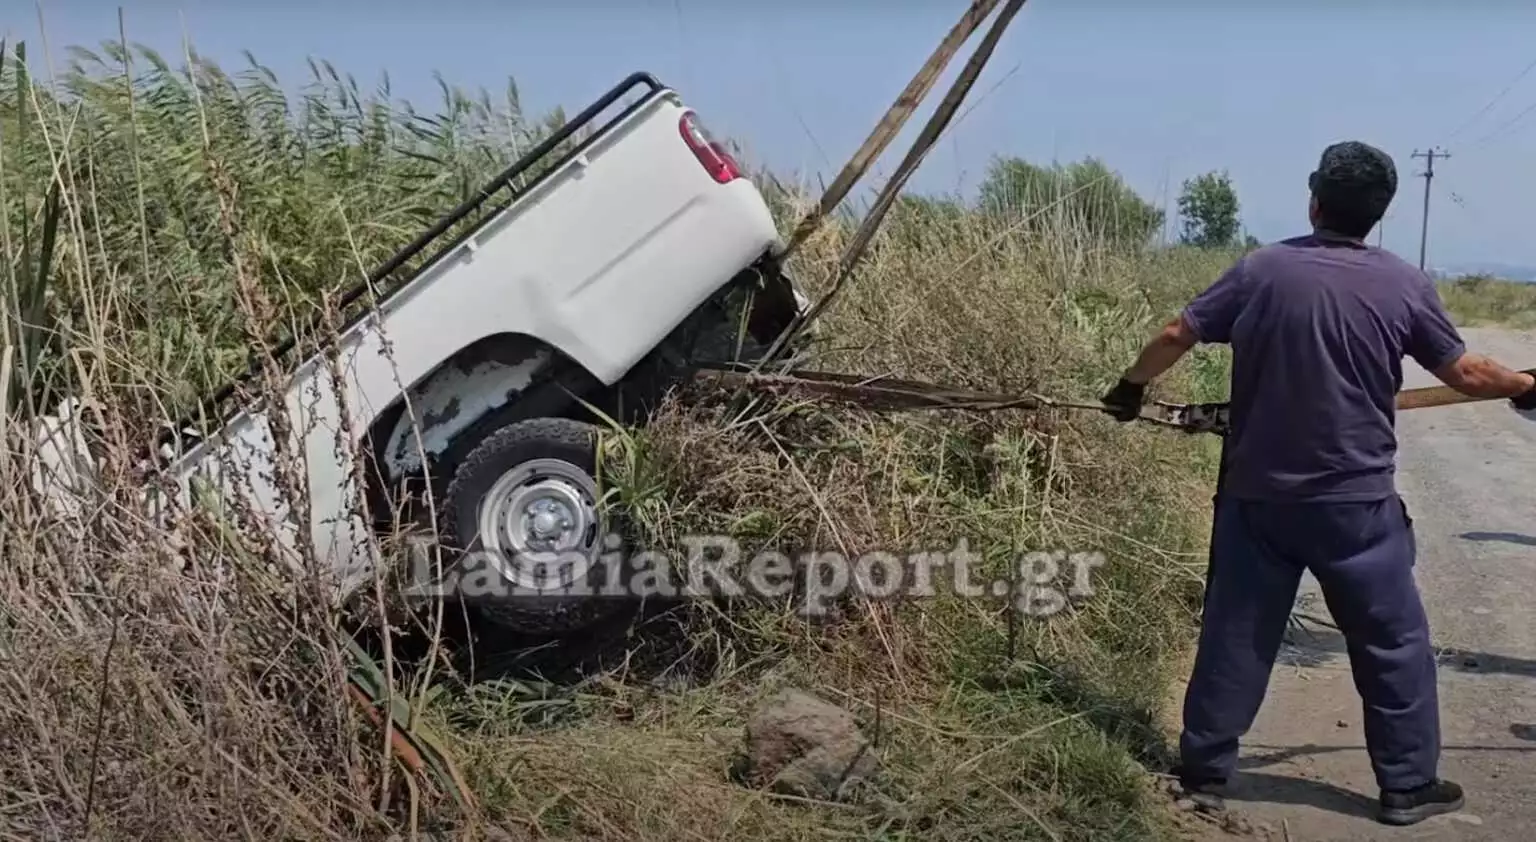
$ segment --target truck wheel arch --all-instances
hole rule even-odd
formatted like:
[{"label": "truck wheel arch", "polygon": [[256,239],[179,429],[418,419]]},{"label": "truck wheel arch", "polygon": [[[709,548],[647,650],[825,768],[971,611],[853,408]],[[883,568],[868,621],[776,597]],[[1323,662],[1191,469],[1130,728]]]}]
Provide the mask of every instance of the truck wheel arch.
[{"label": "truck wheel arch", "polygon": [[[394,496],[384,491],[423,471],[450,451],[454,440],[481,420],[497,413],[553,378],[594,377],[568,355],[546,341],[521,333],[499,333],[479,338],[456,351],[408,387],[374,418],[366,433],[362,449],[371,456],[374,479],[385,499]],[[423,451],[430,463],[422,465]]]}]

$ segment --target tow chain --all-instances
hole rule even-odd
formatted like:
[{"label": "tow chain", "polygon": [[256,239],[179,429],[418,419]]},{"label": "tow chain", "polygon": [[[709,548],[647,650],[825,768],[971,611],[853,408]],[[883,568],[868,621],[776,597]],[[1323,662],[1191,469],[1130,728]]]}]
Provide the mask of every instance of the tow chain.
[{"label": "tow chain", "polygon": [[[984,392],[917,381],[880,376],[859,376],[817,371],[791,369],[775,374],[756,373],[748,366],[726,363],[705,363],[696,378],[722,387],[735,387],[776,394],[794,394],[808,398],[836,401],[878,411],[947,410],[981,412],[1010,410],[1035,411],[1050,409],[1086,410],[1104,413],[1110,410],[1104,403],[1062,400],[1036,394],[1014,395]],[[1207,433],[1225,437],[1230,432],[1229,404],[1225,402],[1192,403],[1184,404],[1155,401],[1144,404],[1136,420],[1192,434]],[[1397,411],[1497,400],[1465,395],[1448,386],[1431,386],[1400,391],[1395,400]],[[1536,367],[1523,370],[1536,375]]]},{"label": "tow chain", "polygon": [[[727,388],[743,388],[758,392],[840,402],[875,411],[947,410],[977,412],[1014,411],[1040,411],[1050,409],[1087,410],[1102,413],[1109,411],[1103,403],[1063,400],[1037,394],[1014,395],[985,392],[893,377],[866,377],[818,371],[796,370],[776,374],[754,373],[745,365],[705,364],[696,376],[699,381]],[[1229,432],[1228,404],[1221,402],[1182,404],[1154,401],[1145,404],[1136,420],[1189,433],[1208,433],[1224,437]]]}]

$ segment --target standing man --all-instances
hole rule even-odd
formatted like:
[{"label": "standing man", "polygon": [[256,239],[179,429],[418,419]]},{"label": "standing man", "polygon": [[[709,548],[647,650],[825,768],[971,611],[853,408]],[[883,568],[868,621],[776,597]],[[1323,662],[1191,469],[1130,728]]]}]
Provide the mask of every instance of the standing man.
[{"label": "standing man", "polygon": [[1258,713],[1304,568],[1312,572],[1345,639],[1353,676],[1363,702],[1365,739],[1380,792],[1379,821],[1402,826],[1462,807],[1462,787],[1438,777],[1440,738],[1435,664],[1427,621],[1412,573],[1416,552],[1411,519],[1395,488],[1395,397],[1401,386],[1401,360],[1408,355],[1446,384],[1471,397],[1508,397],[1521,414],[1536,419],[1536,378],[1467,351],[1426,274],[1364,240],[1394,198],[1398,179],[1392,158],[1369,145],[1347,141],[1327,147],[1309,180],[1312,233],[1260,248],[1237,261],[1150,342],[1103,401],[1118,420],[1135,418],[1146,386],[1198,343],[1229,343],[1233,349],[1230,414],[1201,635],[1185,703],[1179,775],[1182,786],[1202,807],[1220,809],[1222,787],[1235,768],[1239,742]]}]

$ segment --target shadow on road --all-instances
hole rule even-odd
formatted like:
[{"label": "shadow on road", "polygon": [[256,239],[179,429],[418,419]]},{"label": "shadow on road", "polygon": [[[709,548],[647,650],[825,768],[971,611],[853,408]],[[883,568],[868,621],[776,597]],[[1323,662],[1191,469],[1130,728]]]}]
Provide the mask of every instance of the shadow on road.
[{"label": "shadow on road", "polygon": [[[1245,750],[1265,752],[1258,755],[1242,757],[1237,764],[1240,770],[1257,769],[1306,757],[1312,757],[1341,752],[1364,752],[1364,748],[1358,744],[1326,745],[1309,744],[1291,747],[1254,744],[1244,746]],[[1441,746],[1442,753],[1467,753],[1478,752],[1514,754],[1527,754],[1536,753],[1536,747],[1465,745],[1450,744]],[[1522,729],[1532,729],[1529,725],[1511,725],[1512,732]],[[1526,739],[1536,740],[1535,736]]]},{"label": "shadow on road", "polygon": [[1536,547],[1536,537],[1513,532],[1465,532],[1458,535],[1462,539],[1472,541],[1509,543],[1524,546]]},{"label": "shadow on road", "polygon": [[[1347,656],[1347,649],[1342,634],[1326,620],[1305,614],[1297,614],[1276,661],[1277,665],[1307,667],[1316,667]],[[1536,678],[1536,660],[1467,650],[1451,647],[1441,647],[1436,649],[1439,667],[1462,673],[1484,675],[1507,675],[1525,678]]]},{"label": "shadow on road", "polygon": [[[1265,753],[1241,758],[1238,763],[1239,774],[1234,777],[1227,796],[1229,800],[1236,802],[1303,805],[1348,816],[1367,817],[1374,815],[1376,798],[1319,780],[1255,771],[1266,767],[1289,762],[1300,758],[1347,751],[1364,751],[1359,745],[1336,745],[1326,746],[1311,744],[1292,747],[1252,745],[1245,748]],[[1536,752],[1536,747],[1515,747],[1448,745],[1441,747],[1445,753],[1472,752],[1487,752],[1525,754]],[[1511,725],[1511,732],[1523,739],[1536,741],[1536,725]]]},{"label": "shadow on road", "polygon": [[1228,801],[1306,806],[1353,817],[1368,818],[1373,816],[1377,799],[1321,781],[1245,770],[1234,777],[1226,795]]}]

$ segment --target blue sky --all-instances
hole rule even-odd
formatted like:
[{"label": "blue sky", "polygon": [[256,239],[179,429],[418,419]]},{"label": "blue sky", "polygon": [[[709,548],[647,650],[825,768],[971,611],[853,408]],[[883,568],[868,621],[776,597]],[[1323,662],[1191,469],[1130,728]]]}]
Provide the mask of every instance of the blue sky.
[{"label": "blue sky", "polygon": [[[1037,162],[1099,156],[1172,217],[1181,180],[1209,169],[1227,169],[1235,180],[1249,231],[1267,241],[1305,229],[1306,175],[1327,142],[1354,137],[1382,146],[1397,159],[1401,185],[1384,227],[1384,245],[1417,261],[1423,182],[1413,150],[1442,145],[1453,157],[1436,165],[1429,244],[1430,265],[1493,261],[1536,265],[1536,154],[1536,109],[1508,124],[1536,102],[1536,68],[1471,125],[1464,125],[1536,59],[1536,3],[1490,0],[1244,0],[1030,0],[1015,20],[967,103],[971,109],[921,167],[911,186],[925,191],[972,190],[993,155],[1016,155]],[[740,0],[468,0],[408,3],[397,0],[124,0],[129,38],[175,55],[184,32],[201,53],[237,70],[247,49],[286,81],[303,82],[307,57],[325,58],[369,87],[386,68],[397,95],[431,104],[437,96],[434,69],[456,84],[500,90],[511,75],[531,110],[562,104],[573,113],[632,70],[649,69],[684,94],[716,132],[742,141],[752,158],[785,173],[820,174],[829,181],[967,4],[964,0],[776,0],[770,4]],[[95,0],[11,0],[3,23],[9,39],[26,38],[40,59],[39,12],[56,62],[65,46],[117,38],[117,4]],[[889,171],[980,35],[961,54],[880,165]]]}]

